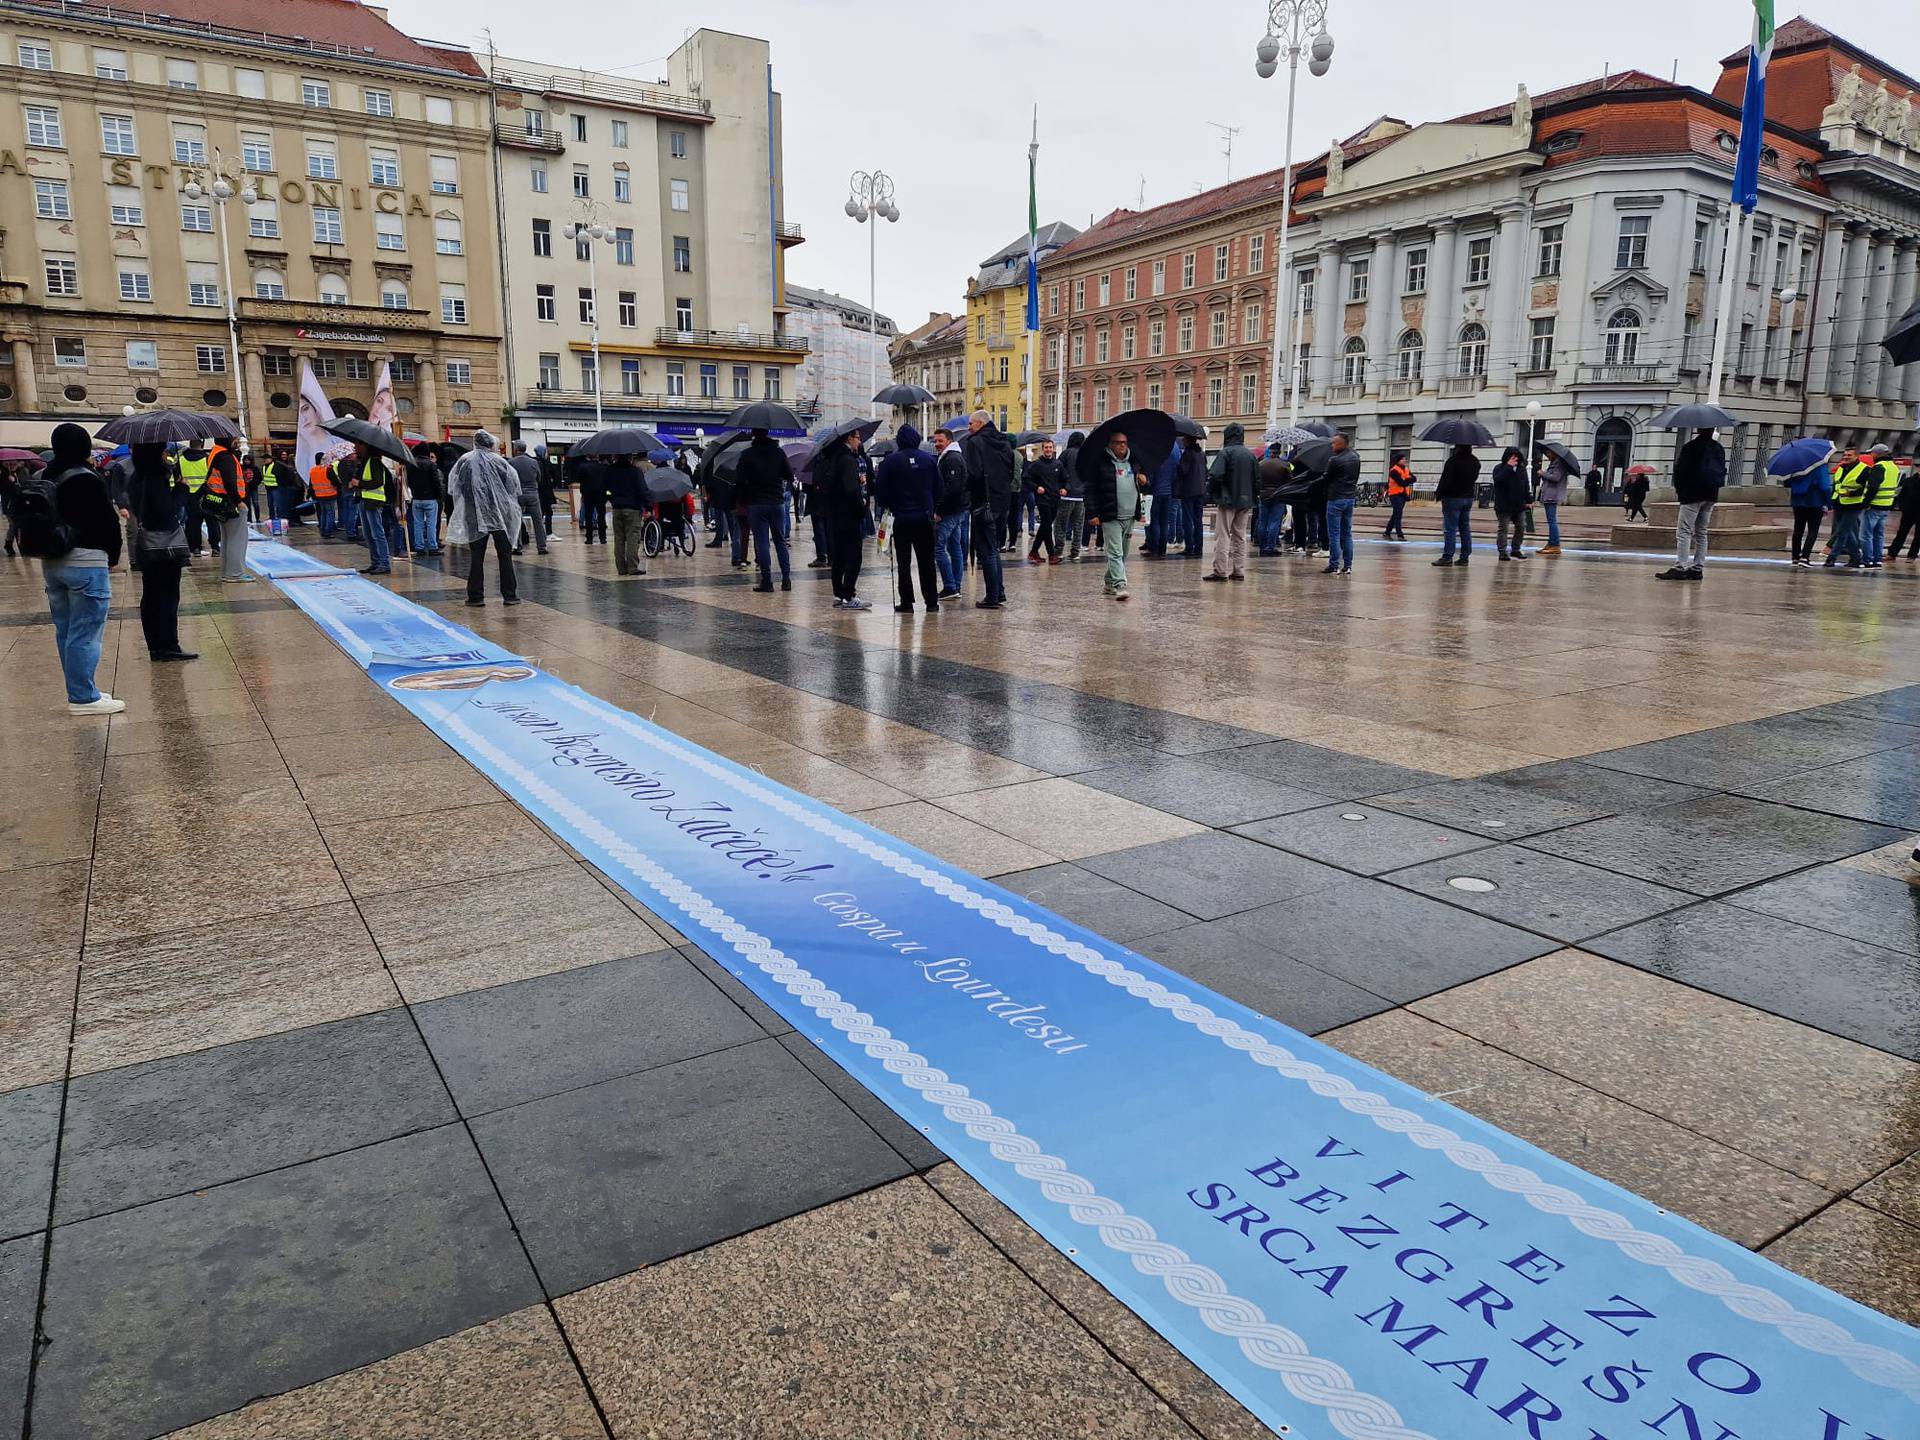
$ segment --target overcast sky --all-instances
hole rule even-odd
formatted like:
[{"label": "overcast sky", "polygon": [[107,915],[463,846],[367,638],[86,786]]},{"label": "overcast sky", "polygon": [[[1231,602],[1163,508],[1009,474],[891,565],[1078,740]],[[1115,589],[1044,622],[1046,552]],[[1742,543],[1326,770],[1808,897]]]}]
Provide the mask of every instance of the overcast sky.
[{"label": "overcast sky", "polygon": [[[1026,230],[1025,149],[1034,104],[1040,105],[1040,216],[1080,226],[1118,206],[1163,203],[1227,178],[1223,136],[1206,122],[1235,126],[1231,174],[1240,177],[1284,162],[1285,70],[1268,82],[1255,76],[1253,48],[1266,26],[1264,0],[1041,0],[1022,9],[871,0],[705,0],[696,8],[650,3],[624,8],[578,0],[391,0],[391,18],[410,33],[485,48],[488,25],[501,52],[656,79],[696,13],[700,24],[768,38],[786,113],[786,217],[803,225],[807,243],[788,253],[790,280],[867,299],[867,229],[842,214],[850,171],[878,167],[895,177],[901,220],[879,234],[878,307],[910,329],[934,310],[959,310],[965,281],[981,260]],[[1297,160],[1386,113],[1418,123],[1506,101],[1523,79],[1535,94],[1612,69],[1637,68],[1711,89],[1722,57],[1748,43],[1752,12],[1749,0],[1623,0],[1587,5],[1511,0],[1330,0],[1329,28],[1338,44],[1329,76],[1300,75]],[[1920,68],[1911,0],[1828,0],[1809,17],[1910,73]]]}]

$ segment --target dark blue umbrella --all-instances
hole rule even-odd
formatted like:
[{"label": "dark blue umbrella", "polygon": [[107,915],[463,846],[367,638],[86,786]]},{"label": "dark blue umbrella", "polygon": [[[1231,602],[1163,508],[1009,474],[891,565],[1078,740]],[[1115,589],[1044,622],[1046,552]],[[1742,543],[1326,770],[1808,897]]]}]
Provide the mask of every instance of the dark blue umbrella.
[{"label": "dark blue umbrella", "polygon": [[1739,424],[1737,417],[1721,406],[1702,403],[1671,406],[1647,422],[1651,427],[1673,430],[1696,429],[1733,429]]},{"label": "dark blue umbrella", "polygon": [[1833,442],[1823,437],[1802,437],[1789,442],[1771,457],[1766,468],[1769,476],[1782,479],[1798,478],[1819,468],[1827,462],[1835,448]]},{"label": "dark blue umbrella", "polygon": [[1324,422],[1312,421],[1301,422],[1299,427],[1317,437],[1330,439],[1336,431]]},{"label": "dark blue umbrella", "polygon": [[1099,466],[1111,463],[1106,457],[1110,437],[1116,433],[1124,434],[1128,439],[1129,453],[1151,476],[1171,453],[1176,437],[1173,418],[1165,412],[1153,409],[1137,409],[1106,419],[1089,434],[1079,453],[1077,467],[1082,481],[1091,482],[1097,477]]},{"label": "dark blue umbrella", "polygon": [[945,421],[940,427],[956,434],[964,433],[968,426],[968,418],[965,414]]},{"label": "dark blue umbrella", "polygon": [[1183,437],[1204,440],[1207,436],[1206,427],[1190,417],[1176,413],[1171,416],[1176,435]]},{"label": "dark blue umbrella", "polygon": [[735,409],[724,423],[727,428],[804,431],[804,425],[791,409],[777,402],[764,401],[750,403]]},{"label": "dark blue umbrella", "polygon": [[933,403],[937,397],[922,387],[910,384],[895,384],[881,389],[873,398],[874,403],[882,403],[899,407],[919,406]]},{"label": "dark blue umbrella", "polygon": [[854,419],[826,427],[816,435],[814,447],[800,468],[810,469],[818,458],[831,446],[839,443],[848,435],[858,433],[863,441],[872,436],[881,423],[879,419]]},{"label": "dark blue umbrella", "polygon": [[1450,445],[1490,446],[1497,442],[1485,426],[1470,418],[1450,417],[1437,420],[1418,433],[1416,439],[1426,442]]}]

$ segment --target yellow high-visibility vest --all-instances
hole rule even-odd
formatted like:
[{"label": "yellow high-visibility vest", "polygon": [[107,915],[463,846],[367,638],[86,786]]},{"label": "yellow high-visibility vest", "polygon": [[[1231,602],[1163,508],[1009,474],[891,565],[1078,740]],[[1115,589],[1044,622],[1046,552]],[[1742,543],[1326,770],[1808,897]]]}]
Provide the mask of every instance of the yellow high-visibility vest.
[{"label": "yellow high-visibility vest", "polygon": [[177,458],[178,469],[184,485],[191,494],[197,495],[205,485],[211,469],[211,458],[205,455],[196,459],[183,454]]}]

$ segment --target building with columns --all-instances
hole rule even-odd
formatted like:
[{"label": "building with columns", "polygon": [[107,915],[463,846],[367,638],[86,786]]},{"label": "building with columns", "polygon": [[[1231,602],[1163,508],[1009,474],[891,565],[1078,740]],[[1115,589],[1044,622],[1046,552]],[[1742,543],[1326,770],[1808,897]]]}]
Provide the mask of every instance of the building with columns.
[{"label": "building with columns", "polygon": [[484,57],[494,88],[501,241],[506,284],[507,368],[515,431],[529,440],[564,443],[593,433],[597,412],[608,425],[637,424],[683,438],[714,427],[747,400],[791,398],[808,340],[788,323],[784,259],[802,232],[784,216],[780,96],[772,87],[768,42],[703,28],[688,35],[653,81],[506,57]]},{"label": "building with columns", "polygon": [[[1799,432],[1824,431],[1843,441],[1905,443],[1920,393],[1920,367],[1887,367],[1877,340],[1915,288],[1915,238],[1920,230],[1920,112],[1911,78],[1799,19],[1778,31],[1758,210],[1741,267],[1722,267],[1745,50],[1725,62],[1713,93],[1630,70],[1434,124],[1384,118],[1295,169],[1290,253],[1278,254],[1281,172],[1271,172],[1146,212],[1115,211],[1042,264],[1046,413],[1081,425],[1139,403],[1188,413],[1212,425],[1238,420],[1257,435],[1267,421],[1274,321],[1281,323],[1280,411],[1323,420],[1352,433],[1371,471],[1440,415],[1474,414],[1498,436],[1559,438],[1612,477],[1643,461],[1667,470],[1678,438],[1646,423],[1663,407],[1704,393],[1722,285],[1742,277],[1730,304],[1723,402],[1743,420],[1728,449],[1735,480],[1755,480],[1771,448]],[[1438,471],[1439,451],[1414,448],[1415,470]]]},{"label": "building with columns", "polygon": [[902,336],[890,349],[893,382],[918,385],[935,394],[932,419],[936,424],[967,412],[966,363],[967,324],[965,318],[941,312],[931,314],[926,324]]},{"label": "building with columns", "polygon": [[12,103],[0,107],[0,372],[0,440],[39,443],[59,420],[99,423],[128,407],[164,404],[225,413],[258,440],[295,435],[298,361],[308,358],[338,411],[364,414],[381,360],[390,361],[402,420],[425,433],[501,422],[501,294],[487,81],[467,52],[405,36],[377,8],[339,0],[279,0],[267,11],[239,0],[152,0],[140,10],[9,0],[0,6],[0,60],[11,77]]}]

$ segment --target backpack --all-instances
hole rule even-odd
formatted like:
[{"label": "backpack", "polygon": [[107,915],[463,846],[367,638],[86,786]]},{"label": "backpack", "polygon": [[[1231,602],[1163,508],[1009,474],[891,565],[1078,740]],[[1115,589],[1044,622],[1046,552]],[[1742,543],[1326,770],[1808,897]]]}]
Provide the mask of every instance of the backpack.
[{"label": "backpack", "polygon": [[50,477],[44,470],[20,482],[10,513],[18,531],[17,542],[23,555],[43,559],[56,559],[69,553],[75,546],[74,530],[59,514],[56,496],[61,477]]}]

